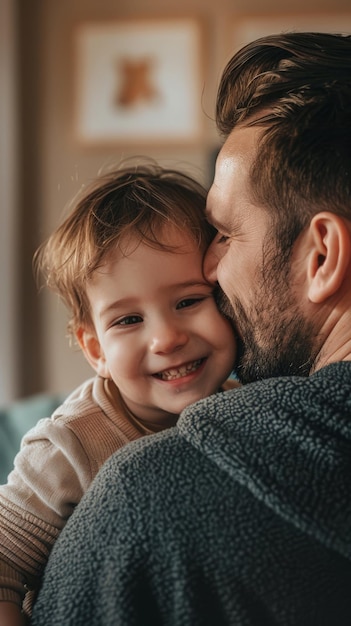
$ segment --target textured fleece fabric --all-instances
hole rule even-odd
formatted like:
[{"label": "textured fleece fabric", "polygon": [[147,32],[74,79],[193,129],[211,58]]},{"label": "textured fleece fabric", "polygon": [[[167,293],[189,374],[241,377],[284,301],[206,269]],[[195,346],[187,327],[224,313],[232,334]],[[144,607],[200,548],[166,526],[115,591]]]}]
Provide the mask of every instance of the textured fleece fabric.
[{"label": "textured fleece fabric", "polygon": [[278,378],[256,383],[206,399],[184,411],[175,428],[130,444],[110,458],[99,473],[57,541],[46,570],[43,586],[34,611],[33,626],[155,626],[159,625],[180,626],[351,626],[351,363],[343,362],[329,365],[308,378]]}]

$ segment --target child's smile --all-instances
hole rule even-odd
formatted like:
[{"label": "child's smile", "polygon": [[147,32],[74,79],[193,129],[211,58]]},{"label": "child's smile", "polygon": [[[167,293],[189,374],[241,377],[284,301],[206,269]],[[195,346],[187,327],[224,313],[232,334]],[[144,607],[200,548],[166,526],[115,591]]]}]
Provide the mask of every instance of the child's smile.
[{"label": "child's smile", "polygon": [[172,251],[152,247],[144,243],[133,242],[124,254],[118,250],[110,256],[108,262],[95,273],[87,289],[95,327],[91,341],[92,349],[87,348],[87,356],[100,375],[115,382],[125,403],[135,416],[145,420],[162,421],[173,415],[175,419],[185,406],[217,391],[232,369],[235,358],[236,344],[230,324],[218,312],[212,293],[212,286],[204,279],[202,271],[202,252],[189,236],[172,227],[164,234],[162,243],[172,247]]},{"label": "child's smile", "polygon": [[173,367],[167,370],[165,370],[154,375],[156,377],[162,380],[166,381],[170,381],[180,379],[188,376],[192,373],[198,371],[205,359],[198,359],[196,360],[177,367]]}]

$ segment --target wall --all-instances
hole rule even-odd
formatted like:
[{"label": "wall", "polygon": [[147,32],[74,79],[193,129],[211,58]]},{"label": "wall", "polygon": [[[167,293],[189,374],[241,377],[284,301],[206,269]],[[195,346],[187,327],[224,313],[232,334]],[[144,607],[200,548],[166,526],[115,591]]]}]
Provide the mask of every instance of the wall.
[{"label": "wall", "polygon": [[18,228],[17,213],[17,173],[16,169],[17,153],[17,129],[16,120],[17,98],[16,49],[16,8],[13,0],[2,0],[0,7],[0,81],[2,92],[0,102],[0,188],[1,192],[0,209],[0,281],[1,287],[0,310],[0,373],[0,404],[5,404],[11,401],[18,393],[18,381],[16,376],[18,365],[17,360],[18,354],[16,322],[18,308],[16,287],[18,275],[17,270],[17,232]]},{"label": "wall", "polygon": [[[206,79],[204,85],[203,98],[205,133],[197,145],[157,148],[152,146],[142,150],[165,164],[183,166],[205,183],[209,183],[211,156],[219,143],[212,118],[216,87],[220,73],[235,44],[230,38],[229,28],[242,18],[249,15],[274,15],[281,12],[281,3],[277,0],[266,0],[263,10],[260,0],[219,0],[215,3],[211,0],[151,0],[147,3],[136,0],[126,2],[107,0],[33,0],[29,3],[18,0],[20,12],[19,28],[21,36],[22,115],[21,190],[22,258],[21,309],[26,311],[25,323],[20,326],[21,352],[20,387],[22,395],[42,390],[67,392],[92,372],[77,350],[71,348],[65,335],[66,315],[62,305],[52,296],[43,292],[38,295],[32,276],[31,258],[35,248],[60,221],[65,207],[83,183],[94,177],[101,167],[133,152],[128,146],[85,149],[74,140],[72,129],[72,114],[74,102],[74,54],[73,43],[75,30],[80,21],[114,19],[129,17],[159,17],[194,16],[201,20],[204,30],[204,44],[203,58]],[[290,12],[303,14],[331,10],[335,13],[348,10],[348,0],[297,0]]]}]

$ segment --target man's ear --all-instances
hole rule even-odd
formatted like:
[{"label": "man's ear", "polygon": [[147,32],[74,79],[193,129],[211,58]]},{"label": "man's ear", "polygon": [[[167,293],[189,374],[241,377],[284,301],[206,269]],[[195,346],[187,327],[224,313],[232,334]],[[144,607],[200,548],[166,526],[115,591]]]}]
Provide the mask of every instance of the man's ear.
[{"label": "man's ear", "polygon": [[109,370],[107,366],[104,354],[99,341],[96,335],[95,331],[80,327],[76,332],[76,338],[79,345],[82,350],[85,357],[97,374],[104,378],[110,378]]},{"label": "man's ear", "polygon": [[308,260],[308,279],[309,283],[308,296],[311,302],[316,303],[320,303],[336,293],[341,286],[344,280],[349,268],[351,257],[351,235],[346,223],[341,217],[329,212],[321,212],[314,216],[309,227],[310,241],[311,245]]}]

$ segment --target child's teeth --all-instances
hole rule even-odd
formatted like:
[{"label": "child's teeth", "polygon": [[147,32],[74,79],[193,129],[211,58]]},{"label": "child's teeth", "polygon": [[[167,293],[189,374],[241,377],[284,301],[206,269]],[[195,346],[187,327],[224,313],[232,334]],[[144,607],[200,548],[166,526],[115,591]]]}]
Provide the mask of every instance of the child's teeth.
[{"label": "child's teeth", "polygon": [[186,365],[182,366],[177,369],[174,368],[163,372],[159,375],[162,380],[172,380],[183,377],[191,372],[196,370],[199,366],[202,360],[198,360]]}]

